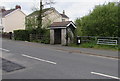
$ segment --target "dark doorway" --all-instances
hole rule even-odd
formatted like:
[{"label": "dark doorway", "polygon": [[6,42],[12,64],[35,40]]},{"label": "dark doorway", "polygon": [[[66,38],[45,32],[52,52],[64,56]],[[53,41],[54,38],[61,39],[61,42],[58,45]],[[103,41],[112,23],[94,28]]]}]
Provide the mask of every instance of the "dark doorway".
[{"label": "dark doorway", "polygon": [[61,29],[54,29],[54,44],[61,44]]}]

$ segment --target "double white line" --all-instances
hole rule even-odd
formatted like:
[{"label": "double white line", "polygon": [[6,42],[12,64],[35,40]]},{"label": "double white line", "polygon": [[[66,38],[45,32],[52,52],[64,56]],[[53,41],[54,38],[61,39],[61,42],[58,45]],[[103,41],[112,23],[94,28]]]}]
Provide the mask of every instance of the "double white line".
[{"label": "double white line", "polygon": [[50,61],[42,59],[35,57],[23,54],[21,55],[25,57],[26,57],[37,60],[45,62],[52,64],[57,64],[57,63]]}]

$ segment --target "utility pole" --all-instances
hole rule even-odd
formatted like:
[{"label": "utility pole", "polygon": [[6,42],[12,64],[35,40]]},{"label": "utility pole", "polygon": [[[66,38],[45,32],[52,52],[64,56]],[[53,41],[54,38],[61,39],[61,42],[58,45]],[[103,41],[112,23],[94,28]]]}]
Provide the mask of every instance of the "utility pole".
[{"label": "utility pole", "polygon": [[53,4],[55,3],[50,0],[50,2],[48,4],[46,1],[46,4],[44,4],[43,5],[42,0],[40,0],[40,9],[38,17],[38,29],[37,27],[38,31],[41,29],[42,25],[42,21],[43,13],[43,9],[44,5],[51,5],[50,6],[50,8],[52,4]]},{"label": "utility pole", "polygon": [[38,17],[38,29],[41,29],[42,25],[42,11],[43,7],[42,0],[40,0],[40,9]]}]

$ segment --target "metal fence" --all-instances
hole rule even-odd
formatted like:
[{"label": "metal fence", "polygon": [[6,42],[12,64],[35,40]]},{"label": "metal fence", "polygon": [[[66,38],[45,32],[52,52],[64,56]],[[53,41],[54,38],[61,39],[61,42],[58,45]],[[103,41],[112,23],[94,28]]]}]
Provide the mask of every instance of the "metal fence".
[{"label": "metal fence", "polygon": [[120,37],[105,37],[91,36],[77,36],[77,44],[88,43],[94,43],[104,45],[119,45]]}]

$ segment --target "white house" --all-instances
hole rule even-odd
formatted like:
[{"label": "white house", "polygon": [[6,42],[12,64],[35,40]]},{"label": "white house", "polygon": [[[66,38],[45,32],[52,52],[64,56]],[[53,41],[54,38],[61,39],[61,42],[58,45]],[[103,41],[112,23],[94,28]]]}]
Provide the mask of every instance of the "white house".
[{"label": "white house", "polygon": [[[42,20],[43,18],[42,23],[42,27],[45,28],[49,28],[50,25],[54,22],[60,22],[65,21],[69,21],[69,17],[65,14],[65,11],[62,12],[64,13],[59,13],[56,9],[52,7],[53,8],[49,8],[43,9],[43,16]],[[30,14],[26,17],[26,28],[36,28],[38,24],[37,23],[37,18],[39,13],[39,9],[38,11],[36,11]]]},{"label": "white house", "polygon": [[2,10],[1,12],[2,8],[0,5],[0,33],[1,33],[3,29],[2,22]]},{"label": "white house", "polygon": [[26,15],[21,11],[21,8],[18,4],[17,6],[16,4],[15,9],[6,10],[4,9],[5,8],[1,9],[2,15],[1,24],[3,27],[3,32],[13,32],[15,30],[21,29],[25,29],[25,19]]},{"label": "white house", "polygon": [[[42,28],[46,28],[50,29],[50,44],[56,44],[67,45],[68,43],[72,43],[74,40],[73,41],[74,37],[74,32],[76,28],[76,25],[71,21],[69,21],[69,17],[66,15],[64,10],[63,9],[63,13],[59,13],[55,8],[46,8],[48,9],[43,9],[42,16],[43,16],[42,19],[43,19],[42,22]],[[36,11],[30,14],[26,17],[26,29],[35,28],[37,28],[38,23],[37,19],[39,12],[40,11]]]}]

